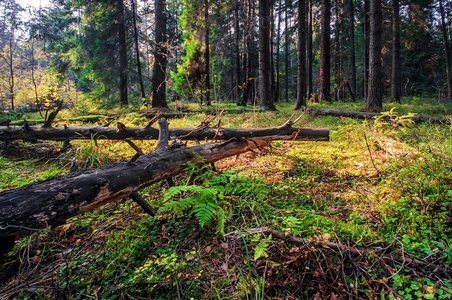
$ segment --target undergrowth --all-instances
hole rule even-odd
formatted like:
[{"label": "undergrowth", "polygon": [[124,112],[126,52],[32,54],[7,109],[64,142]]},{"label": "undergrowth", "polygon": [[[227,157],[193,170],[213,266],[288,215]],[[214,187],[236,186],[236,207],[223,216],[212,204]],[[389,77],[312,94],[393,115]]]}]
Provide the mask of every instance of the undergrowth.
[{"label": "undergrowth", "polygon": [[[0,297],[23,299],[84,299],[92,297],[104,299],[340,299],[354,298],[375,299],[448,299],[452,297],[451,269],[452,261],[452,145],[449,125],[428,123],[413,124],[404,117],[410,113],[431,114],[450,109],[446,107],[427,106],[418,99],[405,99],[405,104],[387,108],[386,115],[394,116],[390,122],[382,118],[364,121],[341,118],[302,116],[301,125],[307,127],[329,127],[331,142],[304,142],[278,141],[273,143],[273,148],[226,159],[211,166],[186,165],[186,173],[173,178],[175,185],[170,188],[162,182],[142,190],[141,195],[160,212],[155,218],[145,215],[137,204],[128,200],[108,204],[101,209],[68,220],[68,224],[55,229],[48,229],[17,242],[1,269]],[[126,144],[93,139],[74,143],[67,153],[59,153],[60,143],[41,144],[42,151],[34,151],[36,145],[25,143],[12,144],[13,151],[6,151],[0,159],[1,189],[5,190],[66,172],[74,156],[80,169],[95,167],[132,156],[135,152]],[[292,107],[281,105],[279,114],[248,112],[224,119],[224,127],[254,126],[267,127],[283,124],[290,117]],[[266,234],[248,232],[249,228],[259,231],[264,226],[305,242],[297,244]],[[128,126],[145,126],[147,121],[134,112],[120,120]],[[192,126],[206,117],[195,115],[170,122],[172,126]],[[146,153],[152,150],[154,142],[136,142]],[[339,104],[342,109],[358,109],[360,104]],[[339,250],[327,246],[336,244]]]}]

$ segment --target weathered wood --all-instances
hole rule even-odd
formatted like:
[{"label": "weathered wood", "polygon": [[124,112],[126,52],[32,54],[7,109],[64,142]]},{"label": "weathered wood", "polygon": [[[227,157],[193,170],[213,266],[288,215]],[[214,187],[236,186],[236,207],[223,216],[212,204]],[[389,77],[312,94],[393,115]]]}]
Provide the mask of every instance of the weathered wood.
[{"label": "weathered wood", "polygon": [[[15,140],[19,139],[24,140],[56,140],[60,141],[82,139],[137,140],[150,140],[157,139],[159,134],[159,129],[152,127],[126,127],[122,130],[112,127],[95,126],[85,127],[54,127],[28,126],[26,129],[22,126],[0,126],[0,139]],[[329,129],[321,128],[294,128],[288,125],[284,125],[279,127],[267,128],[233,129],[227,128],[218,128],[202,126],[195,128],[174,127],[169,129],[169,134],[171,138],[177,138],[183,140],[202,140],[206,139],[224,140],[228,140],[232,138],[247,138],[266,137],[273,140],[321,141],[329,141]]]},{"label": "weathered wood", "polygon": [[50,226],[57,226],[65,223],[66,219],[85,212],[93,210],[109,202],[133,196],[135,192],[159,181],[170,178],[184,171],[185,165],[189,161],[197,165],[207,164],[255,149],[264,147],[270,144],[271,139],[258,138],[254,139],[233,139],[220,143],[210,143],[187,148],[174,148],[162,147],[152,153],[139,157],[134,163],[121,162],[112,164],[99,168],[77,172],[0,193],[0,243],[13,235],[20,236],[28,235],[36,230]]},{"label": "weathered wood", "polygon": [[[378,113],[363,112],[351,111],[324,109],[308,108],[304,108],[305,112],[313,115],[324,116],[333,116],[354,118],[367,119],[373,119],[371,118],[382,116],[382,114]],[[450,124],[450,119],[443,117],[437,117],[421,115],[416,115],[410,118],[408,117],[403,117],[406,119],[412,119],[415,123],[424,122],[432,122],[439,123]],[[395,116],[384,116],[385,119],[395,118]]]}]

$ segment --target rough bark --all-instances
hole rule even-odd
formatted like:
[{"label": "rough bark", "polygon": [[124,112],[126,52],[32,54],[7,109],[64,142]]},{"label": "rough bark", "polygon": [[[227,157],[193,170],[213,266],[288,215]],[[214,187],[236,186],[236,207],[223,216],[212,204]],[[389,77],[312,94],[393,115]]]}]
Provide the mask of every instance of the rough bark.
[{"label": "rough bark", "polygon": [[321,26],[320,49],[320,89],[319,94],[321,100],[325,100],[331,103],[330,90],[330,57],[331,53],[330,40],[330,31],[331,5],[330,0],[322,0],[321,9]]},{"label": "rough bark", "polygon": [[[38,183],[0,193],[0,240],[5,240],[14,236],[24,236],[42,228],[64,224],[66,219],[79,214],[93,210],[109,202],[129,197],[135,192],[157,182],[174,176],[184,171],[186,162],[191,162],[197,165],[209,164],[227,157],[237,155],[258,148],[267,146],[270,142],[264,139],[242,140],[235,139],[220,143],[200,145],[185,149],[181,148],[174,149],[168,146],[165,139],[160,139],[158,148],[153,153],[139,157],[134,163],[116,163],[100,168],[88,170],[54,178]],[[159,144],[163,140],[163,147]]]},{"label": "rough bark", "polygon": [[270,0],[259,0],[259,88],[260,108],[263,110],[276,110],[271,93],[271,78],[270,73],[271,69],[270,52]]},{"label": "rough bark", "polygon": [[399,4],[399,0],[393,0],[392,6],[393,10],[392,27],[392,35],[393,33],[392,42],[392,62],[391,85],[391,102],[397,103],[401,102],[401,56],[400,31],[400,18],[399,11],[400,9]]},{"label": "rough bark", "polygon": [[[13,140],[21,139],[24,140],[53,140],[60,141],[67,140],[90,139],[127,140],[157,140],[159,133],[159,129],[152,127],[147,128],[143,127],[126,127],[121,130],[113,127],[94,126],[88,127],[50,127],[46,128],[39,126],[0,126],[0,139]],[[238,138],[267,137],[271,140],[285,140],[328,141],[329,137],[329,130],[322,128],[293,128],[288,125],[283,125],[278,127],[270,128],[241,129],[219,128],[212,127],[184,128],[171,127],[169,130],[170,137],[185,140],[205,140],[203,139],[228,140],[234,138]]]},{"label": "rough bark", "polygon": [[341,33],[340,24],[340,5],[338,0],[335,0],[335,17],[334,40],[334,81],[334,95],[335,101],[339,101],[343,99],[342,93],[343,93],[342,79],[341,60],[341,46],[340,37]]},{"label": "rough bark", "polygon": [[370,34],[369,57],[369,73],[368,94],[366,102],[366,110],[373,112],[379,112],[382,108],[382,97],[383,93],[382,76],[381,54],[382,46],[382,35],[383,31],[382,16],[382,5],[381,0],[370,0]]},{"label": "rough bark", "polygon": [[118,40],[119,50],[119,83],[120,105],[128,105],[128,98],[127,75],[127,59],[126,36],[126,32],[124,14],[124,4],[123,0],[117,0],[116,2],[118,11],[117,12],[117,22],[118,34],[119,42]]},{"label": "rough bark", "polygon": [[298,15],[298,61],[297,92],[297,101],[295,109],[297,110],[303,108],[301,107],[306,106],[306,4],[305,0],[299,0]]},{"label": "rough bark", "polygon": [[[364,119],[370,119],[376,117],[383,116],[379,113],[365,112],[349,111],[337,110],[325,109],[305,108],[304,111],[309,114],[320,116],[329,116],[346,117]],[[426,122],[432,122],[439,123],[450,124],[450,119],[443,117],[437,117],[422,115],[416,115],[410,118],[406,117],[403,119],[412,119],[415,123]],[[388,116],[383,119],[388,119],[395,118],[395,116]]]},{"label": "rough bark", "polygon": [[168,108],[166,97],[166,78],[167,56],[167,48],[166,44],[167,40],[167,27],[166,0],[155,0],[155,40],[154,57],[155,59],[153,68],[152,83],[152,107]]}]

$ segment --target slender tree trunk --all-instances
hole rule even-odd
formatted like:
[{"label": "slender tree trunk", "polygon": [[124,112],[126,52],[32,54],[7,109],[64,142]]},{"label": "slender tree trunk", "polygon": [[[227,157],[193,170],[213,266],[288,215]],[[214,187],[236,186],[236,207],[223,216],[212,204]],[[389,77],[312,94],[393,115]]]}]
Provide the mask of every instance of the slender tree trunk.
[{"label": "slender tree trunk", "polygon": [[244,39],[246,50],[246,56],[245,60],[246,64],[246,74],[245,89],[242,95],[242,100],[240,105],[246,106],[250,93],[252,96],[255,82],[254,63],[253,65],[254,43],[253,34],[254,30],[253,27],[254,11],[253,7],[254,3],[252,0],[248,0],[247,4],[248,8],[247,13],[247,21],[244,33]]},{"label": "slender tree trunk", "polygon": [[297,88],[297,101],[295,109],[297,110],[303,108],[301,107],[306,106],[306,4],[305,0],[299,0],[298,15],[298,65]]},{"label": "slender tree trunk", "polygon": [[289,102],[289,38],[288,17],[288,0],[286,0],[285,3],[285,94],[286,102]]},{"label": "slender tree trunk", "polygon": [[452,97],[452,76],[451,72],[452,72],[451,68],[450,53],[448,38],[447,28],[445,20],[445,14],[442,0],[439,0],[440,11],[441,19],[441,23],[443,35],[444,51],[446,66],[447,81],[448,93],[447,100],[450,101]]},{"label": "slender tree trunk", "polygon": [[41,113],[41,109],[39,101],[37,85],[35,78],[34,65],[35,61],[34,48],[34,39],[32,39],[31,50],[32,59],[31,62],[31,73],[32,81],[34,88],[35,99],[37,110],[38,108],[40,115]]},{"label": "slender tree trunk", "polygon": [[282,2],[283,1],[279,0],[278,5],[278,23],[277,32],[276,53],[276,83],[275,88],[274,101],[275,103],[279,101],[280,80],[280,48],[281,36],[280,32],[281,28],[281,18],[282,6]]},{"label": "slender tree trunk", "polygon": [[381,0],[370,0],[370,24],[369,69],[369,76],[368,95],[366,103],[366,110],[373,112],[379,112],[382,108],[382,96],[383,92],[382,81],[382,68],[381,61],[382,39],[382,33],[383,29],[382,22],[382,5]]},{"label": "slender tree trunk", "polygon": [[306,73],[307,81],[307,99],[311,99],[313,92],[313,54],[312,52],[313,42],[312,36],[313,34],[312,6],[312,0],[308,0],[308,23],[307,44],[307,75]]},{"label": "slender tree trunk", "polygon": [[393,6],[392,31],[393,36],[392,43],[392,62],[391,85],[391,102],[400,103],[401,97],[401,58],[400,29],[399,0],[393,0],[392,6]]},{"label": "slender tree trunk", "polygon": [[167,56],[167,25],[166,0],[155,0],[155,37],[154,62],[152,80],[152,107],[168,108],[166,97],[166,78]]},{"label": "slender tree trunk", "polygon": [[204,9],[205,25],[206,29],[205,30],[205,46],[206,48],[204,54],[205,63],[206,71],[206,79],[205,83],[206,91],[206,98],[205,102],[207,106],[211,106],[210,91],[211,87],[210,86],[210,28],[208,12],[209,6],[209,0],[205,0],[205,11]]},{"label": "slender tree trunk", "polygon": [[126,33],[124,15],[124,4],[123,0],[117,0],[117,7],[118,11],[117,16],[118,27],[119,49],[119,75],[120,79],[119,86],[120,101],[121,105],[128,105],[128,98],[127,75],[127,58],[126,37]]},{"label": "slender tree trunk", "polygon": [[371,0],[364,0],[364,14],[365,14],[364,18],[363,31],[364,48],[363,77],[363,93],[364,99],[367,99],[368,95],[368,90],[369,68],[369,33],[370,35],[369,26],[369,1]]},{"label": "slender tree trunk", "polygon": [[340,39],[340,12],[339,1],[335,0],[335,30],[334,35],[335,45],[335,51],[334,55],[335,61],[335,78],[334,91],[335,89],[334,96],[336,101],[342,100],[342,85],[341,62]]},{"label": "slender tree trunk", "polygon": [[271,96],[271,80],[270,71],[271,67],[270,54],[270,9],[269,5],[270,0],[259,0],[259,88],[260,108],[263,110],[277,110],[274,106],[272,97]]},{"label": "slender tree trunk", "polygon": [[350,54],[350,82],[351,96],[354,101],[356,94],[356,62],[355,49],[354,26],[354,7],[353,2],[352,0],[348,0],[349,22],[349,32]]},{"label": "slender tree trunk", "polygon": [[235,55],[236,77],[236,85],[235,83],[236,89],[235,98],[238,102],[239,100],[241,95],[240,91],[241,77],[240,53],[240,35],[239,16],[240,4],[240,0],[236,0],[236,6],[234,11],[235,17],[234,23],[235,39]]},{"label": "slender tree trunk", "polygon": [[271,96],[272,100],[271,100],[274,104],[275,96],[276,85],[275,76],[275,69],[274,50],[273,45],[275,22],[274,8],[275,0],[271,0],[269,1],[270,9],[270,37],[269,41],[270,55],[270,72],[271,92]]},{"label": "slender tree trunk", "polygon": [[331,7],[330,0],[322,0],[321,11],[321,18],[320,55],[320,99],[325,101],[331,102],[330,91],[330,50],[330,23]]},{"label": "slender tree trunk", "polygon": [[136,18],[136,9],[135,0],[131,0],[132,12],[133,21],[134,27],[134,35],[135,47],[137,63],[138,74],[141,93],[141,97],[144,105],[149,106],[149,100],[147,99],[146,98],[144,85],[141,67],[140,55],[138,37],[138,32]]},{"label": "slender tree trunk", "polygon": [[14,58],[13,41],[13,37],[11,37],[9,43],[9,54],[8,58],[9,60],[8,64],[10,73],[9,81],[10,91],[10,99],[11,109],[15,111],[15,97],[14,93],[15,93],[14,89],[15,85],[14,68],[13,63],[14,65]]}]

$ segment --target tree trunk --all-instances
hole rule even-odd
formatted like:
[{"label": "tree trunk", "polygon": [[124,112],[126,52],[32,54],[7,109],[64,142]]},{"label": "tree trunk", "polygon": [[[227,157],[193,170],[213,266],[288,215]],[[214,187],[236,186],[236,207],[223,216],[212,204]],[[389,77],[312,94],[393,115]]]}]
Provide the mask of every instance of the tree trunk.
[{"label": "tree trunk", "polygon": [[155,37],[154,62],[152,80],[152,107],[168,108],[166,97],[166,78],[167,56],[167,25],[166,2],[165,0],[155,0]]},{"label": "tree trunk", "polygon": [[440,11],[441,19],[441,23],[443,36],[444,52],[446,65],[447,83],[448,90],[447,97],[449,102],[452,98],[452,76],[451,72],[452,72],[451,68],[450,53],[448,38],[447,28],[445,20],[445,14],[442,0],[439,0]]},{"label": "tree trunk", "polygon": [[[255,1],[248,0],[248,5],[246,25],[244,33],[244,39],[246,47],[246,59],[245,57],[246,65],[246,74],[245,89],[242,95],[242,99],[240,105],[246,106],[250,95],[253,95],[255,88],[255,70],[253,61],[254,51],[255,53],[254,44],[254,30],[253,26],[254,12],[253,6]],[[254,98],[252,102],[254,104]]]},{"label": "tree trunk", "polygon": [[[329,116],[346,117],[364,119],[371,119],[377,117],[382,117],[381,113],[366,112],[350,111],[337,110],[325,109],[305,108],[304,111],[309,114],[313,115],[322,116]],[[421,115],[416,115],[412,117],[404,117],[404,119],[410,119],[417,123],[424,122],[433,122],[437,123],[450,124],[450,119],[443,117],[436,117]],[[395,116],[397,115],[392,116],[388,115],[383,117],[384,120],[388,120],[393,119],[401,116]]]},{"label": "tree trunk", "polygon": [[[30,126],[0,126],[0,138],[3,140],[16,140],[18,139],[36,141],[37,140],[54,140],[56,141],[101,139],[116,140],[157,140],[159,133],[159,129],[151,127],[124,127],[120,129],[112,127],[95,126],[85,127],[52,127]],[[189,128],[181,127],[174,127],[169,129],[170,136],[175,139],[186,140],[203,140],[207,139],[224,140],[262,137],[266,137],[271,140],[286,140],[315,141],[323,141],[328,140],[329,133],[328,129],[317,128],[293,128],[287,125],[271,128],[261,128],[239,129],[208,127]]]},{"label": "tree trunk", "polygon": [[321,25],[320,48],[320,94],[320,99],[325,101],[331,102],[330,91],[330,27],[330,23],[331,7],[330,0],[322,0],[321,11]]},{"label": "tree trunk", "polygon": [[350,54],[350,82],[351,96],[353,100],[354,101],[355,101],[356,91],[356,64],[355,49],[354,26],[354,7],[353,2],[352,0],[348,0],[349,16],[349,32]]},{"label": "tree trunk", "polygon": [[298,92],[297,97],[297,101],[295,109],[296,110],[300,109],[304,106],[306,106],[306,4],[305,0],[299,0],[298,15],[298,66],[297,89]]},{"label": "tree trunk", "polygon": [[234,20],[235,48],[235,54],[236,80],[235,84],[236,88],[235,98],[237,102],[238,101],[239,101],[241,94],[241,87],[240,89],[241,81],[241,75],[240,54],[240,35],[239,16],[240,4],[240,0],[236,0],[236,6],[234,12],[234,16],[235,16]]},{"label": "tree trunk", "polygon": [[286,0],[285,3],[285,94],[286,102],[289,102],[289,37],[288,16],[288,0]]},{"label": "tree trunk", "polygon": [[399,0],[393,0],[392,6],[393,6],[392,31],[393,36],[392,41],[392,62],[391,85],[391,102],[397,103],[401,103],[401,54],[400,33],[400,29]]},{"label": "tree trunk", "polygon": [[270,9],[269,5],[270,0],[259,0],[259,90],[260,106],[261,110],[276,110],[271,95],[271,82],[270,71],[271,67],[270,54]]},{"label": "tree trunk", "polygon": [[276,79],[274,97],[274,103],[276,103],[279,101],[280,87],[280,50],[281,36],[280,32],[281,28],[281,20],[282,4],[282,0],[279,0],[278,5],[278,24],[277,31],[276,52],[276,59],[275,57],[276,63]]},{"label": "tree trunk", "polygon": [[368,95],[366,103],[366,110],[373,112],[379,112],[382,108],[382,94],[383,96],[382,75],[381,54],[382,46],[382,34],[383,30],[382,23],[382,7],[381,0],[370,0],[370,24],[369,67],[369,74]]},{"label": "tree trunk", "polygon": [[124,4],[123,0],[117,0],[116,2],[118,11],[117,14],[117,22],[118,34],[119,42],[118,40],[119,48],[119,77],[120,81],[119,83],[120,105],[128,105],[128,98],[127,75],[127,59],[126,36],[126,32],[124,14]]},{"label": "tree trunk", "polygon": [[363,93],[364,99],[367,99],[368,95],[368,90],[369,68],[369,36],[370,32],[369,27],[369,1],[371,0],[364,0],[364,16],[363,31],[364,49],[364,53],[363,60],[364,58],[363,67]]},{"label": "tree trunk", "polygon": [[211,87],[210,86],[210,28],[208,11],[209,9],[209,0],[205,0],[204,16],[205,18],[205,46],[206,48],[204,54],[205,54],[204,59],[205,59],[206,75],[205,85],[206,89],[205,91],[206,95],[206,105],[209,106],[211,105],[210,92]]},{"label": "tree trunk", "polygon": [[340,39],[340,20],[339,1],[335,0],[335,22],[334,39],[335,43],[334,48],[334,62],[335,60],[334,70],[335,74],[334,75],[335,79],[334,88],[334,97],[336,101],[342,100],[341,94],[342,94],[341,62]]},{"label": "tree trunk", "polygon": [[307,78],[307,98],[310,99],[312,98],[313,90],[313,50],[312,52],[313,45],[313,41],[312,37],[313,33],[312,4],[312,0],[308,0],[308,22],[307,45],[307,72],[306,76]]},{"label": "tree trunk", "polygon": [[0,242],[16,237],[28,235],[37,230],[50,226],[57,226],[65,223],[66,219],[82,213],[94,210],[107,203],[129,197],[135,192],[152,184],[171,177],[183,172],[186,168],[185,164],[190,161],[196,165],[208,164],[232,156],[269,145],[269,141],[264,139],[244,140],[231,140],[221,143],[199,145],[187,149],[181,148],[173,149],[167,145],[168,134],[163,139],[165,130],[161,127],[162,136],[155,151],[147,155],[139,157],[135,162],[110,164],[104,167],[78,172],[22,187],[17,189],[0,192]]},{"label": "tree trunk", "polygon": [[141,67],[140,54],[139,47],[138,32],[136,18],[136,9],[135,0],[131,0],[132,13],[134,28],[134,35],[135,47],[137,62],[138,75],[141,94],[141,98],[143,102],[143,105],[149,106],[149,100],[147,99],[146,98],[144,85]]}]

